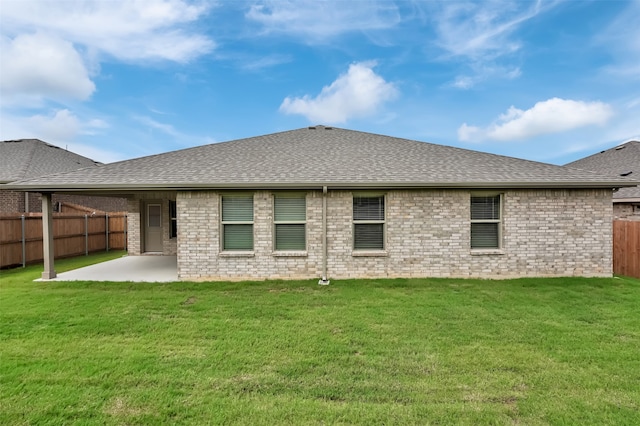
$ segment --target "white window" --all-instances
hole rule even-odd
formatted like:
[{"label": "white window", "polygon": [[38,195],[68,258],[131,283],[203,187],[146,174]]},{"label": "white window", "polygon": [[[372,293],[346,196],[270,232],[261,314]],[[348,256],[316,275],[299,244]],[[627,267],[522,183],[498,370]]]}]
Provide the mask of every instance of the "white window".
[{"label": "white window", "polygon": [[499,249],[501,245],[501,195],[475,195],[471,194],[471,249]]},{"label": "white window", "polygon": [[222,198],[222,249],[226,251],[249,251],[253,250],[253,195],[224,195]]},{"label": "white window", "polygon": [[276,251],[302,251],[306,250],[306,200],[304,195],[274,195],[274,246]]},{"label": "white window", "polygon": [[382,195],[378,196],[353,196],[353,244],[354,250],[384,250],[385,246],[385,197]]}]

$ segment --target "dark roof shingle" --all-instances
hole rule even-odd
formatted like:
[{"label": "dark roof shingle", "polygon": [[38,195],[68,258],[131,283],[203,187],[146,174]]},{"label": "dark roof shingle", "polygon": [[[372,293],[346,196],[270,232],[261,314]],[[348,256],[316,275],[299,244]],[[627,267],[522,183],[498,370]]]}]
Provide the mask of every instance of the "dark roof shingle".
[{"label": "dark roof shingle", "polygon": [[[640,141],[630,141],[625,143],[570,163],[566,164],[567,167],[592,171],[605,175],[613,177],[620,177],[635,181],[640,180]],[[640,199],[640,186],[622,188],[613,195],[614,199]]]},{"label": "dark roof shingle", "polygon": [[0,142],[0,183],[10,182],[48,175],[55,173],[70,171],[97,165],[93,160],[36,139],[20,139]]},{"label": "dark roof shingle", "polygon": [[363,187],[612,187],[623,179],[612,179],[590,172],[452,147],[331,127],[315,126],[267,135],[202,146],[119,162],[88,169],[19,182],[21,189],[37,187],[41,189],[94,190],[173,188],[178,189],[201,188],[234,188],[317,187],[322,186],[350,188]]}]

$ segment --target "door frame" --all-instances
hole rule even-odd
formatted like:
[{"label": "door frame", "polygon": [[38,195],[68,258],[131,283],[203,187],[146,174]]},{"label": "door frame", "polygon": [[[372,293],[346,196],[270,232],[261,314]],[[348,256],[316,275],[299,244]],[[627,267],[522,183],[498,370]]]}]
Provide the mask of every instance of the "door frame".
[{"label": "door frame", "polygon": [[[141,215],[142,217],[141,223],[142,227],[142,239],[141,243],[142,249],[142,253],[162,253],[164,248],[164,235],[163,237],[164,230],[163,221],[165,212],[164,211],[164,205],[163,200],[144,200],[142,203]],[[149,250],[147,247],[148,221],[148,210],[151,205],[160,205],[160,243],[159,250]]]}]

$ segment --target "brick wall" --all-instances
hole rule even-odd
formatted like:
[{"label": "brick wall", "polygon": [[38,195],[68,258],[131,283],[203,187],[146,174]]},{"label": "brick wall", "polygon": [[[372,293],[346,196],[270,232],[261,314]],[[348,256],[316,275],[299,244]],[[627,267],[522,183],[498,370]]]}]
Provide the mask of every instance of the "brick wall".
[{"label": "brick wall", "polygon": [[128,206],[127,221],[128,225],[127,242],[128,251],[130,255],[137,255],[144,254],[144,234],[143,229],[145,220],[144,215],[145,207],[145,203],[152,202],[160,202],[162,205],[162,254],[166,256],[175,256],[177,253],[177,239],[169,236],[171,220],[169,216],[169,200],[175,200],[176,196],[175,192],[150,192],[144,194],[138,195],[128,201]]},{"label": "brick wall", "polygon": [[640,220],[640,205],[634,205],[630,203],[615,203],[613,206],[613,211],[614,219],[636,220]]},{"label": "brick wall", "polygon": [[224,279],[311,278],[320,276],[322,265],[322,200],[320,192],[311,192],[307,194],[307,240],[308,252],[274,253],[272,232],[273,204],[272,194],[264,191],[254,192],[254,249],[252,253],[222,253],[220,238],[220,196],[214,192],[194,192],[178,193],[177,199],[178,221],[178,251],[179,277],[183,279]]},{"label": "brick wall", "polygon": [[[361,253],[352,251],[352,193],[348,191],[330,191],[328,195],[328,278],[385,277],[481,277],[485,278],[531,276],[612,276],[612,215],[611,192],[607,190],[511,190],[503,191],[503,247],[499,250],[478,251],[470,249],[470,192],[463,190],[386,191],[386,251]],[[319,278],[322,274],[322,195],[320,191],[307,192],[307,252],[273,253],[273,209],[272,192],[254,191],[254,250],[249,253],[226,253],[221,251],[220,235],[220,193],[204,192],[181,192],[177,194],[178,220],[178,274],[181,279],[197,280],[212,279]],[[130,213],[130,224],[135,223]],[[135,242],[130,241],[130,252]]]},{"label": "brick wall", "polygon": [[163,247],[162,255],[176,255],[177,251],[177,238],[170,238],[170,229],[169,200],[176,200],[175,192],[152,192],[138,195],[128,200],[128,253],[131,255],[139,255],[144,253],[144,234],[143,230],[144,224],[144,209],[145,203],[155,201],[160,202],[162,206],[161,220],[162,222]]},{"label": "brick wall", "polygon": [[[122,212],[127,210],[127,200],[123,198],[115,197],[92,196],[76,195],[54,194],[52,198],[52,203],[63,202],[68,202],[101,211],[110,212]],[[25,209],[25,193],[16,191],[4,190],[0,190],[0,213],[5,214],[11,214],[29,212],[42,212],[42,207],[41,194],[37,193],[28,193],[28,209]]]},{"label": "brick wall", "polygon": [[24,213],[24,204],[25,198],[24,193],[15,191],[5,190],[0,190],[0,214],[7,214]]}]

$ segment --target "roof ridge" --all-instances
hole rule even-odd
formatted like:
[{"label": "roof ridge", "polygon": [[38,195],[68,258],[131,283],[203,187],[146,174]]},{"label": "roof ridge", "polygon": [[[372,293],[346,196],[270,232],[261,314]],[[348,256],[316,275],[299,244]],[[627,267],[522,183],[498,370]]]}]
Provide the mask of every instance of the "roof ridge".
[{"label": "roof ridge", "polygon": [[30,145],[30,149],[28,152],[27,161],[24,162],[20,171],[20,179],[24,179],[26,173],[30,166],[36,151],[37,143],[38,140],[31,139],[23,140],[25,139],[19,141],[21,142],[19,143],[32,142]]}]

